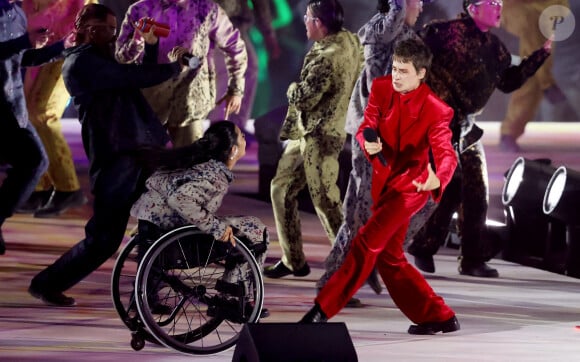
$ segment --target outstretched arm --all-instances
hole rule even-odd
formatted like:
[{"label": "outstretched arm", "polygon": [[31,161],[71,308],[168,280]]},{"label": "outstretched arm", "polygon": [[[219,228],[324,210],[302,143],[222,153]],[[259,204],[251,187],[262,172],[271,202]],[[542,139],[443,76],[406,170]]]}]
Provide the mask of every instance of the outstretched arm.
[{"label": "outstretched arm", "polygon": [[63,57],[62,53],[64,49],[64,41],[62,40],[54,44],[42,48],[25,50],[21,63],[22,66],[36,66],[55,61]]},{"label": "outstretched arm", "polygon": [[500,90],[505,93],[511,92],[521,87],[525,83],[528,78],[532,77],[539,68],[551,53],[552,40],[548,39],[542,48],[536,50],[529,56],[523,59],[519,65],[515,66],[510,66],[501,76],[501,80],[497,87]]},{"label": "outstretched arm", "polygon": [[27,34],[20,36],[20,37],[3,42],[0,42],[0,60],[5,60],[22,51],[31,48],[32,46],[31,42]]}]

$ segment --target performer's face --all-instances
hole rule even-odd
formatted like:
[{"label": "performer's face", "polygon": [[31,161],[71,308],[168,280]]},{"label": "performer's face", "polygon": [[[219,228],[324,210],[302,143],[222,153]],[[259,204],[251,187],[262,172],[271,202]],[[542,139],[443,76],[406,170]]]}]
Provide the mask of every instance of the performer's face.
[{"label": "performer's face", "polygon": [[310,8],[307,8],[307,11],[304,17],[304,21],[306,29],[306,34],[308,39],[315,41],[322,39],[324,36],[320,27],[320,20],[312,14]]},{"label": "performer's face", "polygon": [[400,93],[406,93],[418,88],[421,83],[421,81],[425,76],[426,71],[423,67],[421,70],[417,71],[412,63],[413,62],[402,62],[398,60],[394,59],[392,67],[392,82],[394,90]]},{"label": "performer's face", "polygon": [[414,26],[417,21],[417,20],[423,9],[423,1],[421,0],[406,0],[407,9],[406,10],[405,19],[405,23],[410,26]]},{"label": "performer's face", "polygon": [[243,157],[245,155],[246,151],[246,141],[244,133],[236,125],[237,143],[236,141],[237,149],[236,156],[238,159]]},{"label": "performer's face", "polygon": [[501,11],[504,3],[500,0],[484,0],[473,5],[472,6],[471,15],[474,20],[480,28],[497,28],[500,26],[501,16]]},{"label": "performer's face", "polygon": [[117,29],[117,22],[116,17],[112,15],[108,15],[106,21],[92,19],[87,22],[86,27],[90,43],[101,46],[109,44],[115,42]]}]

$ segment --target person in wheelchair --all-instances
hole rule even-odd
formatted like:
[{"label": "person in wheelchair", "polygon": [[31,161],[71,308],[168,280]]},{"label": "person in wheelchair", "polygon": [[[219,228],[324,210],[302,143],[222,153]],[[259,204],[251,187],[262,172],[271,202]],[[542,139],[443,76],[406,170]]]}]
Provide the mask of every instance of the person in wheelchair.
[{"label": "person in wheelchair", "polygon": [[[130,214],[138,219],[138,234],[143,243],[139,253],[142,257],[153,241],[166,232],[181,226],[193,225],[217,240],[236,246],[234,236],[247,242],[249,248],[254,251],[256,261],[262,269],[269,241],[267,228],[258,218],[251,216],[220,216],[216,215],[234,177],[232,170],[240,158],[245,155],[246,143],[243,132],[233,123],[228,121],[220,121],[211,125],[202,138],[187,146],[169,149],[143,149],[139,157],[143,160],[146,166],[156,171],[145,181],[147,189],[134,204]],[[268,312],[263,310],[261,317],[267,316]],[[224,275],[223,279],[228,279],[229,275]]]}]

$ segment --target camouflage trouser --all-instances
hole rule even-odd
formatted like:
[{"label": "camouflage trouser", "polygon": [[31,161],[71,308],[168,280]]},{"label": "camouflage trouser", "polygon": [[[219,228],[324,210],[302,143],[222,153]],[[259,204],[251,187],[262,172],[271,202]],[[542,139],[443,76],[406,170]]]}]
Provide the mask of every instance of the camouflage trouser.
[{"label": "camouflage trouser", "polygon": [[342,222],[342,214],[339,188],[336,183],[339,169],[338,157],[344,143],[344,139],[330,136],[324,137],[306,137],[299,140],[289,141],[279,162],[276,174],[271,183],[271,196],[278,237],[283,254],[282,261],[286,267],[292,270],[300,269],[306,262],[303,250],[303,245],[297,198],[300,191],[307,185],[316,212],[331,243],[335,240],[339,228]]},{"label": "camouflage trouser", "polygon": [[349,180],[343,204],[344,221],[339,230],[332,249],[325,261],[325,272],[317,283],[317,288],[322,288],[330,278],[341,266],[348,251],[349,251],[352,238],[356,235],[361,227],[366,223],[371,214],[372,201],[371,192],[372,168],[355,137],[351,138],[352,165],[352,169],[349,176]]},{"label": "camouflage trouser", "polygon": [[459,234],[461,241],[461,257],[472,262],[485,261],[489,259],[489,246],[485,245],[482,236],[484,231],[488,204],[488,181],[486,161],[482,143],[479,141],[460,154],[460,165],[457,169],[453,178],[447,187],[439,205],[423,227],[417,232],[408,248],[410,254],[418,256],[429,256],[434,255],[445,240],[448,234],[452,215],[457,211],[459,215],[458,220]]}]

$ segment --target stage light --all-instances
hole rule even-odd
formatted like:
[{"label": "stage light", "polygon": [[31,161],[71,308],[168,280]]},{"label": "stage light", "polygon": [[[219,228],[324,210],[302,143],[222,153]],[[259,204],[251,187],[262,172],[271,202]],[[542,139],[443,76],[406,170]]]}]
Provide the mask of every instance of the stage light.
[{"label": "stage light", "polygon": [[552,166],[551,160],[547,159],[533,160],[529,160],[519,156],[515,161],[507,173],[506,180],[502,192],[502,201],[504,205],[524,209],[531,212],[541,214],[543,200],[545,191],[556,168]]},{"label": "stage light", "polygon": [[567,246],[567,254],[565,266],[565,273],[570,276],[580,278],[580,176],[580,172],[561,166],[554,173],[546,189],[543,202],[543,212],[547,215],[562,221],[566,226],[566,234],[565,238]]},{"label": "stage light", "polygon": [[505,207],[504,212],[506,217],[507,235],[502,255],[503,259],[560,273],[564,272],[564,260],[566,255],[565,234],[565,225],[557,220],[544,214],[542,208],[545,191],[556,168],[549,159],[531,160],[519,156],[508,171],[502,193],[502,202]]},{"label": "stage light", "polygon": [[543,211],[545,214],[561,220],[568,224],[580,225],[580,172],[569,169],[564,166],[560,166],[553,174],[546,189],[543,202]]}]

